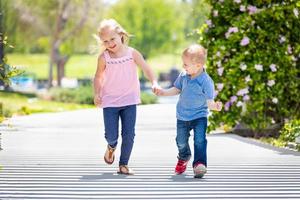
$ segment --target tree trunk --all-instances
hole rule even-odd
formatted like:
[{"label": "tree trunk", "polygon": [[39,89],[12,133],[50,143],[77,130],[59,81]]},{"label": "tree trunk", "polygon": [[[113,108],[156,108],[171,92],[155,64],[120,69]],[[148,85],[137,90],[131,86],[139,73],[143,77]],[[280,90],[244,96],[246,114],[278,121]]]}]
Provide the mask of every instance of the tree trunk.
[{"label": "tree trunk", "polygon": [[69,60],[69,56],[64,56],[60,58],[57,63],[57,84],[60,88],[61,84],[61,81],[62,79],[65,75],[65,65],[68,60]]},{"label": "tree trunk", "polygon": [[64,77],[65,73],[65,65],[68,60],[69,60],[69,56],[62,56],[60,51],[59,50],[60,45],[64,42],[71,37],[75,35],[76,32],[82,28],[86,20],[88,15],[89,5],[90,5],[88,0],[84,1],[85,4],[83,9],[84,9],[83,15],[76,26],[69,32],[63,35],[64,30],[67,22],[69,18],[68,10],[67,9],[69,5],[70,1],[71,0],[66,0],[62,2],[59,13],[57,17],[56,23],[56,27],[55,31],[53,35],[53,42],[52,42],[50,59],[49,68],[49,74],[48,78],[49,84],[48,83],[49,89],[52,85],[53,75],[53,68],[55,64],[57,68],[57,80],[58,86],[61,86],[61,79]]}]

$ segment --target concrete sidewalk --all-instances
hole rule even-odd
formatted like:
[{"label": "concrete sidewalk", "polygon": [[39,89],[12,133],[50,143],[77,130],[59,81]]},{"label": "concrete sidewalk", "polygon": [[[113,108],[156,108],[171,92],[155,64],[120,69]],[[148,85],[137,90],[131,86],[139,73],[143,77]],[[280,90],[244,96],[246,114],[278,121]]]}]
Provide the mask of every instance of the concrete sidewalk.
[{"label": "concrete sidewalk", "polygon": [[[202,179],[193,179],[191,164],[184,175],[177,176],[173,174],[177,153],[175,141],[175,104],[158,104],[156,105],[138,106],[138,117],[136,129],[136,138],[130,164],[137,174],[133,176],[116,175],[118,161],[111,166],[107,166],[102,159],[106,146],[103,134],[102,110],[94,109],[48,114],[39,114],[11,119],[0,127],[2,135],[2,150],[0,154],[0,199],[247,199],[300,199],[300,153],[281,149],[261,144],[252,140],[229,134],[214,134],[208,136],[208,174]],[[119,153],[119,148],[116,153],[118,159]]]}]

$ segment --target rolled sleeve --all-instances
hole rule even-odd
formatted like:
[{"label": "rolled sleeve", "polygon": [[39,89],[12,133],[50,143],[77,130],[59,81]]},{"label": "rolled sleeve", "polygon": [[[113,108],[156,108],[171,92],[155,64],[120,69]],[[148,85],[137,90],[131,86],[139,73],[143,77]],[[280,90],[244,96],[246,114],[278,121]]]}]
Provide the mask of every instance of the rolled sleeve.
[{"label": "rolled sleeve", "polygon": [[207,99],[209,99],[213,100],[214,98],[214,83],[212,79],[211,78],[207,78],[204,82],[203,85],[203,89]]},{"label": "rolled sleeve", "polygon": [[180,90],[182,90],[182,79],[183,77],[181,73],[177,78],[174,83],[174,87],[175,87]]}]

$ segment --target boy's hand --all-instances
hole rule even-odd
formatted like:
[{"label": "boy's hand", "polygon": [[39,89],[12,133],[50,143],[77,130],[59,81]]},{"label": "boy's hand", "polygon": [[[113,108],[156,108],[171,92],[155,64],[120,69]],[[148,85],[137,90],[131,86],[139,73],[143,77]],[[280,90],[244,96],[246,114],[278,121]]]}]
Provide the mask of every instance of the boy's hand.
[{"label": "boy's hand", "polygon": [[221,111],[222,109],[222,104],[223,106],[222,102],[218,101],[215,103],[215,110],[217,111]]},{"label": "boy's hand", "polygon": [[208,100],[207,103],[208,108],[211,110],[217,111],[221,111],[222,109],[222,102],[218,101],[216,102],[213,100]]},{"label": "boy's hand", "polygon": [[100,97],[97,95],[95,95],[94,98],[94,102],[95,106],[100,107],[102,102]]},{"label": "boy's hand", "polygon": [[161,88],[156,88],[154,92],[157,96],[162,96],[164,94],[164,90]]},{"label": "boy's hand", "polygon": [[158,91],[162,90],[162,88],[157,84],[159,83],[154,83],[152,86],[152,92],[156,94],[157,96],[158,94],[157,95]]}]

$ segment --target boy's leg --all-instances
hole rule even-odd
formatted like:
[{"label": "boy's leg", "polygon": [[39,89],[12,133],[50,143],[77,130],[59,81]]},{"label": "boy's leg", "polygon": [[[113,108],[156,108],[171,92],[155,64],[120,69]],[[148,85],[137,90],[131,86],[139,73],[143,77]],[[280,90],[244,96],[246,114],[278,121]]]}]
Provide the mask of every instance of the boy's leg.
[{"label": "boy's leg", "polygon": [[206,166],[207,166],[207,141],[206,136],[207,122],[207,118],[203,117],[205,118],[200,118],[193,121],[194,137],[194,157],[193,166],[198,163],[200,163]]},{"label": "boy's leg", "polygon": [[130,157],[133,146],[135,134],[136,113],[136,105],[131,105],[129,106],[125,106],[120,112],[122,126],[122,130],[121,132],[122,136],[122,140],[121,153],[120,158],[119,165],[127,165]]},{"label": "boy's leg", "polygon": [[189,160],[191,156],[191,152],[188,141],[189,141],[190,131],[189,122],[185,121],[177,120],[177,131],[176,142],[178,149],[178,159],[183,160]]},{"label": "boy's leg", "polygon": [[105,138],[107,142],[110,147],[114,148],[117,146],[118,138],[119,117],[119,108],[114,108],[110,107],[108,108],[104,108],[103,110],[103,114],[105,129]]}]

